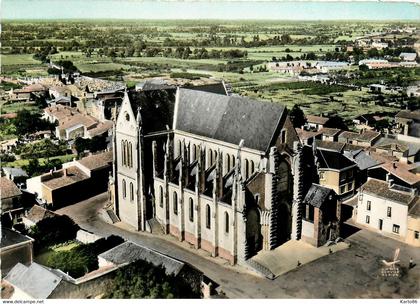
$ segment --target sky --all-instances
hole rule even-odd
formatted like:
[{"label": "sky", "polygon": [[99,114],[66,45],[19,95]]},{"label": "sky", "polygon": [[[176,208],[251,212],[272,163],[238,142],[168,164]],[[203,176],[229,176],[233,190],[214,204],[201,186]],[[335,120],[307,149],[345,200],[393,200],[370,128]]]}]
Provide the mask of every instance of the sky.
[{"label": "sky", "polygon": [[306,20],[415,20],[420,21],[420,5],[406,2],[358,2],[338,1],[334,2],[270,1],[156,1],[126,0],[1,0],[1,6],[0,16],[4,19],[234,19]]}]

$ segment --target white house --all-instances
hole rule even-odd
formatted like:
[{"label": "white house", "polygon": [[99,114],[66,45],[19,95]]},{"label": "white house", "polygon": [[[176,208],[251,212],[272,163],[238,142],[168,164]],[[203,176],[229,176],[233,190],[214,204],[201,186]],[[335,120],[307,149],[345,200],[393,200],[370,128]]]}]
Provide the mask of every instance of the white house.
[{"label": "white house", "polygon": [[359,192],[357,207],[357,222],[387,236],[396,238],[404,241],[407,233],[408,214],[409,206],[418,198],[412,190],[404,191],[400,188],[389,186],[388,182],[369,178],[367,182],[362,186]]}]

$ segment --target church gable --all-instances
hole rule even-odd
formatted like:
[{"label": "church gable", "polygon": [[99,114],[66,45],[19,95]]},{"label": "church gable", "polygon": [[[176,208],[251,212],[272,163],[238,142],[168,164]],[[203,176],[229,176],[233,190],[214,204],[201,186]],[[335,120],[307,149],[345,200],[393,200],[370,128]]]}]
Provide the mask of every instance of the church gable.
[{"label": "church gable", "polygon": [[132,109],[128,95],[125,93],[124,97],[119,113],[117,120],[117,131],[120,132],[126,133],[130,133],[136,130],[136,117]]}]

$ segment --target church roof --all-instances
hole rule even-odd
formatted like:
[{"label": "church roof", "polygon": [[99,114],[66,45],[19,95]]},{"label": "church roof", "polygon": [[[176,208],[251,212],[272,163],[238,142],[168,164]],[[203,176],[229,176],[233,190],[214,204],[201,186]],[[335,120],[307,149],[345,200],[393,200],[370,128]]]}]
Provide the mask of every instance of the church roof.
[{"label": "church roof", "polygon": [[263,102],[252,100],[248,98],[236,96],[226,96],[218,94],[214,94],[181,88],[178,92],[178,99],[175,111],[175,122],[174,129],[234,144],[239,144],[240,140],[244,138],[244,146],[261,151],[267,151],[277,130],[279,122],[285,111],[285,107],[278,103]]}]

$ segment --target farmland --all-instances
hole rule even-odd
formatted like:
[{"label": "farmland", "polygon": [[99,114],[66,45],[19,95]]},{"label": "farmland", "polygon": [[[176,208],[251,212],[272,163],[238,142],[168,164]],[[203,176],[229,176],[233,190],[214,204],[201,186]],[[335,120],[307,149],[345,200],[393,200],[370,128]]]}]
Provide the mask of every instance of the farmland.
[{"label": "farmland", "polygon": [[[295,104],[301,105],[306,112],[314,114],[329,113],[341,113],[347,120],[363,112],[396,112],[395,108],[377,102],[377,96],[369,93],[367,89],[360,90],[315,88],[309,83],[288,85],[299,80],[294,75],[274,72],[267,69],[267,63],[276,60],[327,60],[332,57],[341,60],[349,60],[345,48],[357,38],[382,32],[402,26],[417,26],[415,22],[311,22],[241,21],[177,20],[170,21],[138,20],[114,21],[110,23],[102,20],[90,21],[75,20],[71,21],[6,21],[3,25],[2,40],[2,74],[10,76],[43,76],[48,74],[48,61],[69,60],[84,75],[125,81],[128,85],[152,77],[182,77],[191,79],[205,76],[210,78],[223,79],[232,86],[233,92],[273,102],[281,102],[290,107]],[[389,74],[373,74],[358,78],[356,84],[364,86],[390,79],[398,84],[402,79],[405,85],[411,81],[420,80],[419,68],[401,72],[397,79]],[[413,34],[393,35],[403,44],[419,38]],[[26,105],[4,105],[2,112],[13,112]],[[357,73],[357,66],[352,66],[347,72]]]}]

